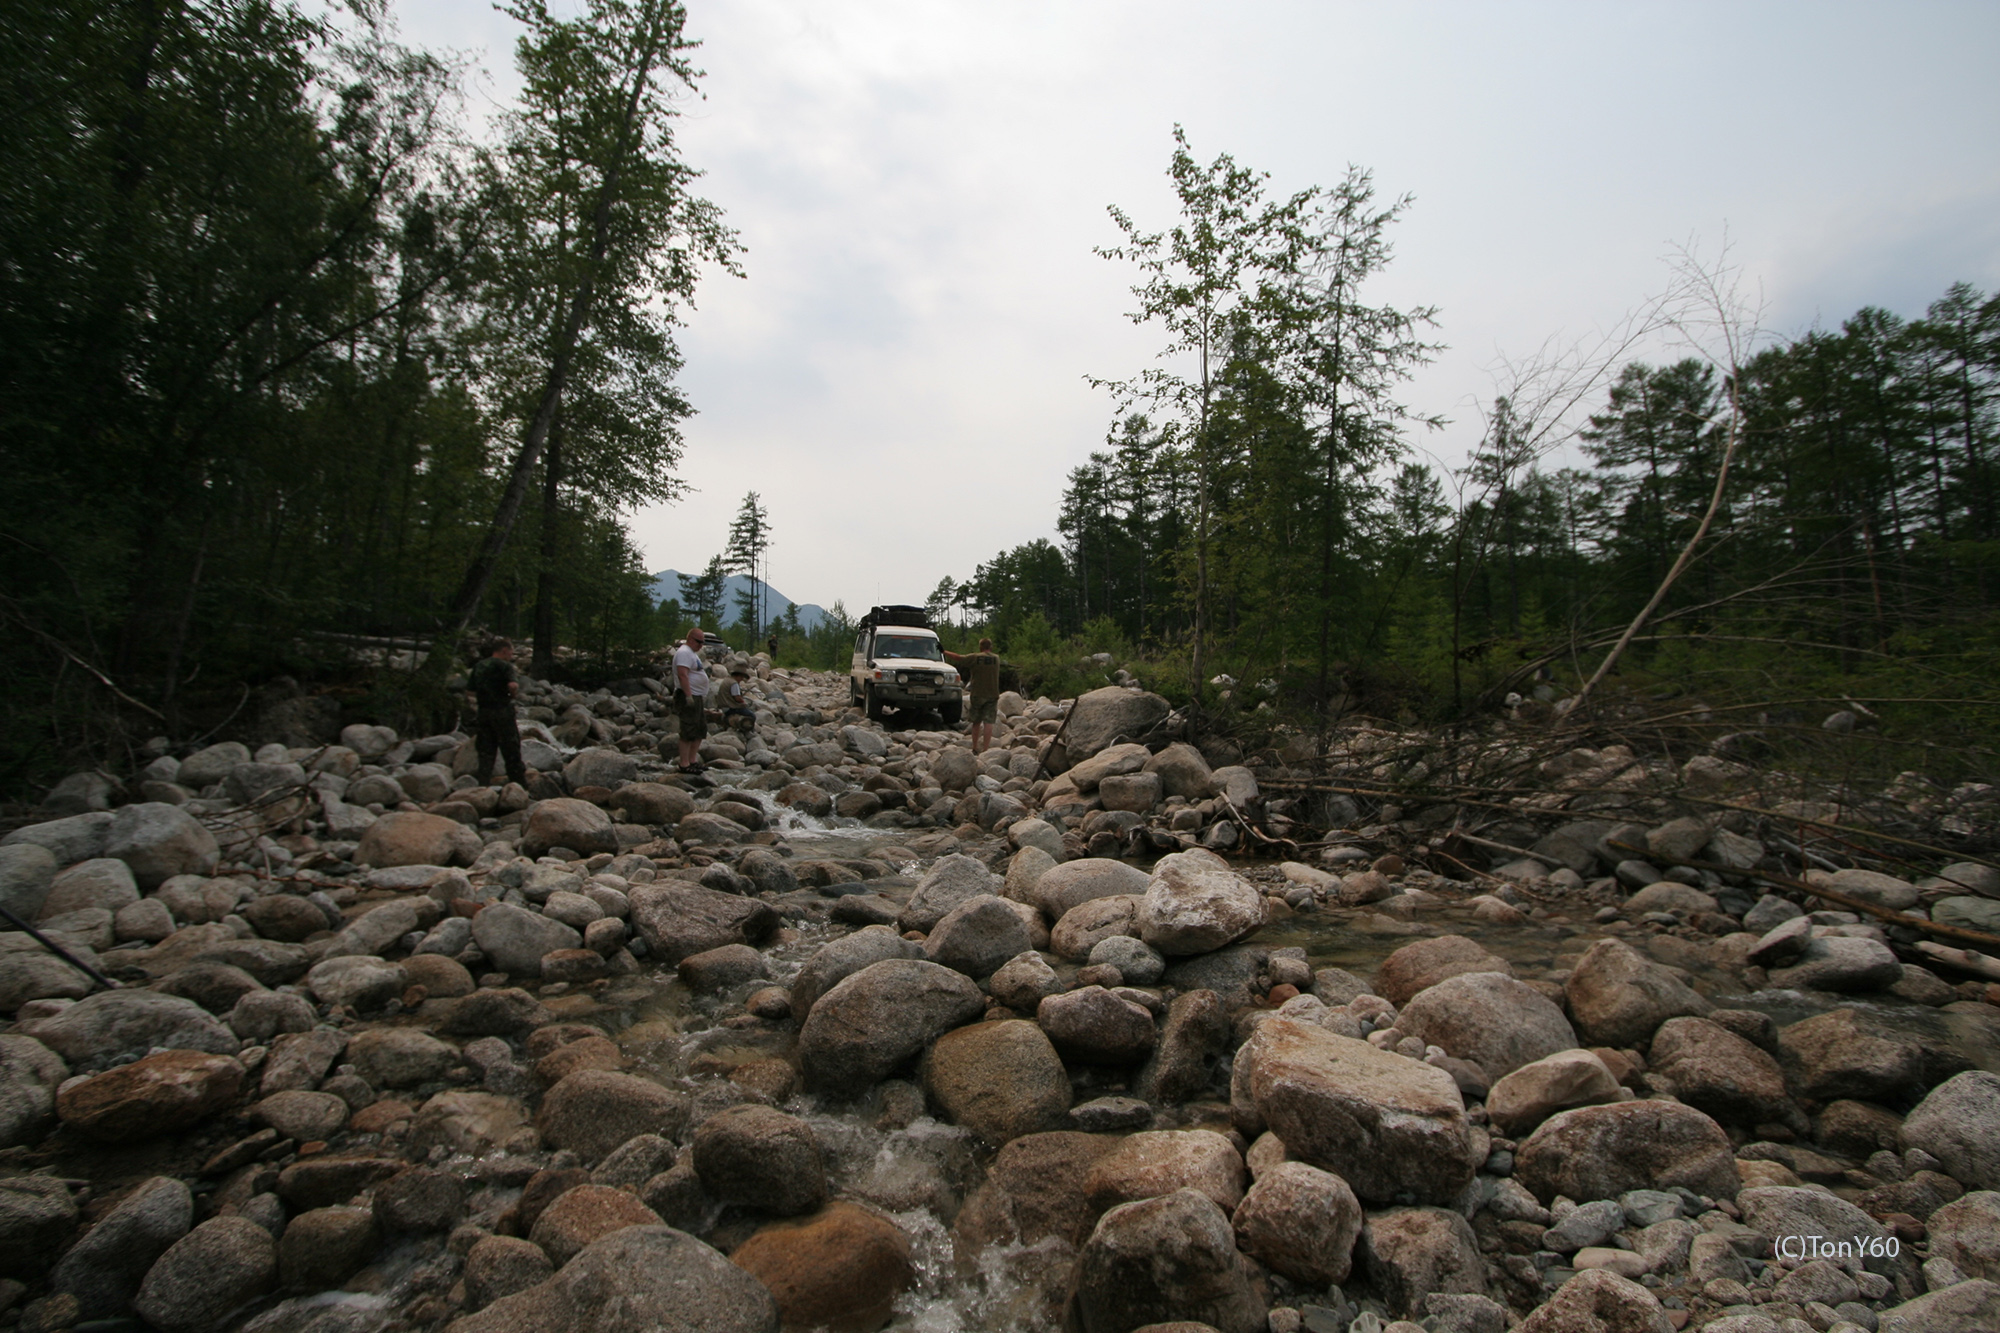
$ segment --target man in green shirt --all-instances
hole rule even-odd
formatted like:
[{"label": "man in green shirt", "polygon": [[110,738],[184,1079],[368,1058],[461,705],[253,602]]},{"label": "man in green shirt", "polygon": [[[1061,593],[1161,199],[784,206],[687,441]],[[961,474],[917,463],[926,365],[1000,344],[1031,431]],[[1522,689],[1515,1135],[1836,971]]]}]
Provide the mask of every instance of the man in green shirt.
[{"label": "man in green shirt", "polygon": [[945,651],[945,658],[961,668],[967,676],[971,746],[976,755],[991,746],[999,691],[999,661],[990,638],[982,638],[979,642],[979,652],[963,655]]},{"label": "man in green shirt", "polygon": [[469,688],[476,701],[475,731],[478,781],[484,785],[490,780],[497,751],[504,760],[509,780],[525,786],[527,780],[514,704],[519,689],[512,642],[498,636],[487,643],[486,654],[470,672]]}]

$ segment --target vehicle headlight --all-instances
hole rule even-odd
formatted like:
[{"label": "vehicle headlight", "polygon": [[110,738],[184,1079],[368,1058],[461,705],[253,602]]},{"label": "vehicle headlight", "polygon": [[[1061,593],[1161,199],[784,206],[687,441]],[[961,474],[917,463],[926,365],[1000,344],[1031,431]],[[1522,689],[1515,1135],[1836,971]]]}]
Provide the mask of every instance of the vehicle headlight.
[{"label": "vehicle headlight", "polygon": [[895,678],[897,684],[905,684],[909,683],[909,673],[905,672],[897,672]]}]

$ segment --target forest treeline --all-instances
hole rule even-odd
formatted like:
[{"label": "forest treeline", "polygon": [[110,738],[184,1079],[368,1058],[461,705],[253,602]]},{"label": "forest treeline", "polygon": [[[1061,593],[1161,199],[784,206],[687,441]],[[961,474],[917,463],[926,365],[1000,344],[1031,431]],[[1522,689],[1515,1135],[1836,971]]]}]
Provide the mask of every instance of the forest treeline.
[{"label": "forest treeline", "polygon": [[1153,677],[1158,687],[1216,697],[1215,670],[1271,684],[1233,697],[1325,716],[1356,707],[1440,719],[1495,705],[1509,693],[1572,694],[1665,580],[1711,507],[1724,454],[1733,462],[1705,536],[1620,663],[1644,687],[1786,703],[1864,694],[1884,700],[1983,701],[1976,725],[1992,735],[2000,647],[2000,298],[1955,283],[1914,320],[1871,306],[1831,328],[1751,347],[1737,329],[1739,356],[1570,367],[1562,389],[1522,373],[1523,395],[1484,403],[1485,433],[1464,467],[1449,473],[1413,458],[1421,422],[1396,403],[1393,388],[1424,355],[1431,313],[1368,306],[1360,288],[1388,259],[1386,232],[1407,202],[1378,203],[1366,173],[1274,203],[1228,155],[1199,165],[1182,139],[1172,164],[1182,212],[1164,232],[1147,235],[1114,211],[1135,242],[1109,256],[1139,264],[1137,321],[1162,330],[1165,350],[1202,379],[1156,370],[1112,387],[1129,410],[1063,488],[1051,538],[1008,549],[932,595],[1011,642],[1138,649],[1178,665]]},{"label": "forest treeline", "polygon": [[607,654],[664,636],[624,515],[674,494],[685,401],[674,334],[702,274],[734,271],[738,244],[674,142],[676,105],[696,83],[681,7],[670,0],[596,0],[560,19],[540,0],[514,2],[522,96],[483,139],[471,135],[457,65],[398,43],[379,4],[356,4],[333,21],[269,0],[59,0],[8,7],[0,22],[7,129],[0,147],[0,616],[9,712],[0,784],[111,738],[100,726],[180,734],[215,722],[247,683],[339,664],[350,635],[429,640],[473,624]]}]

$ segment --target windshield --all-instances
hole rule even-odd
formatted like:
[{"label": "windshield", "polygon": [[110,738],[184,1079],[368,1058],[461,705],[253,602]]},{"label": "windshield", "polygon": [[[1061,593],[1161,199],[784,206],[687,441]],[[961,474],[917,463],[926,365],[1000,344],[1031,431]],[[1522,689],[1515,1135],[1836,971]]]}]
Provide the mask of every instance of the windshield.
[{"label": "windshield", "polygon": [[918,659],[937,661],[944,661],[940,644],[935,638],[881,634],[875,638],[873,656],[879,658]]}]

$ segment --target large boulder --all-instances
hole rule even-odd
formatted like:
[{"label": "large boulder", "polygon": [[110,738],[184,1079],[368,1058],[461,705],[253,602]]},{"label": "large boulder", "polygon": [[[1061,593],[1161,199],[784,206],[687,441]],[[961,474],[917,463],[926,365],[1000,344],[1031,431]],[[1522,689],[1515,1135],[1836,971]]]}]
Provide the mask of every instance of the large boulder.
[{"label": "large boulder", "polygon": [[763,901],[680,882],[662,882],[632,886],[629,896],[632,921],[647,944],[650,955],[664,965],[673,966],[686,957],[728,944],[762,944],[778,926],[777,913]]},{"label": "large boulder", "polygon": [[1490,1121],[1504,1132],[1513,1136],[1527,1133],[1555,1113],[1578,1106],[1608,1103],[1620,1099],[1620,1086],[1615,1075],[1596,1054],[1588,1050],[1574,1049],[1553,1054],[1521,1067],[1491,1084],[1486,1103]]},{"label": "large boulder", "polygon": [[1835,1259],[1843,1268],[1892,1273],[1906,1260],[1897,1246],[1882,1244],[1891,1236],[1884,1224],[1857,1205],[1822,1188],[1798,1186],[1767,1186],[1742,1189],[1736,1198],[1744,1226],[1759,1235],[1774,1254],[1780,1241],[1789,1238],[1818,1237],[1850,1244],[1850,1253],[1838,1254]]},{"label": "large boulder", "polygon": [[0,846],[0,905],[21,919],[32,920],[38,916],[60,864],[54,854],[46,848],[28,841]]},{"label": "large boulder", "polygon": [[65,1127],[81,1135],[107,1142],[123,1142],[179,1132],[233,1103],[244,1086],[245,1070],[233,1057],[188,1050],[169,1050],[90,1076],[65,1083],[56,1097],[56,1112]]},{"label": "large boulder", "polygon": [[923,1087],[943,1118],[973,1131],[988,1143],[999,1145],[1026,1134],[1057,1128],[1071,1105],[1071,1089],[1065,1066],[1038,1024],[1019,1020],[972,1023],[939,1036],[923,1062]]},{"label": "large boulder", "polygon": [[105,854],[127,863],[140,888],[150,891],[176,874],[211,875],[219,862],[219,847],[213,834],[179,806],[157,802],[146,802],[125,806],[115,812],[107,833]]},{"label": "large boulder", "polygon": [[1418,993],[1399,1011],[1397,1029],[1445,1050],[1449,1055],[1478,1064],[1489,1079],[1497,1079],[1541,1058],[1577,1047],[1576,1035],[1560,1009],[1543,994],[1506,974],[1489,972],[1457,974]]},{"label": "large boulder", "polygon": [[592,748],[581,750],[562,767],[565,784],[573,791],[588,786],[615,788],[635,780],[638,773],[638,760],[633,756],[614,749]]},{"label": "large boulder", "polygon": [[1315,1288],[1347,1281],[1353,1252],[1364,1219],[1361,1206],[1345,1179],[1304,1162],[1285,1161],[1262,1171],[1234,1211],[1232,1222],[1243,1251],[1293,1281]]},{"label": "large boulder", "polygon": [[1065,913],[1086,902],[1117,895],[1144,895],[1152,877],[1135,867],[1116,859],[1089,857],[1066,862],[1048,870],[1037,879],[1028,901],[1039,907],[1051,922],[1059,921]]},{"label": "large boulder", "polygon": [[1182,1188],[1196,1190],[1227,1211],[1234,1210],[1244,1197],[1246,1174],[1245,1162],[1229,1139],[1211,1130],[1144,1131],[1130,1135],[1093,1164],[1084,1182],[1085,1195],[1093,1208],[1102,1211],[1130,1202],[1164,1196]]},{"label": "large boulder", "polygon": [[1197,748],[1185,742],[1175,742],[1148,758],[1141,771],[1161,777],[1164,796],[1183,796],[1191,801],[1204,800],[1213,795],[1213,776],[1209,763]]},{"label": "large boulder", "polygon": [[1932,1256],[1948,1259],[1967,1277],[2000,1281],[2000,1191],[1976,1190],[1935,1210],[1925,1221]]},{"label": "large boulder", "polygon": [[1149,733],[1171,713],[1171,705],[1162,696],[1119,686],[1107,686],[1084,694],[1073,702],[1063,732],[1063,749],[1072,765],[1096,755],[1119,741],[1137,741]]},{"label": "large boulder", "polygon": [[[1519,1325],[1515,1333],[1672,1333],[1674,1326],[1652,1292],[1642,1285],[1603,1268],[1579,1272],[1560,1287],[1554,1295]],[[1756,1327],[1777,1326],[1765,1320]]]},{"label": "large boulder", "polygon": [[1032,948],[1029,929],[1021,913],[1027,909],[997,896],[983,895],[965,900],[941,918],[924,943],[924,951],[931,961],[950,967],[977,980],[984,979],[1009,960]]},{"label": "large boulder", "polygon": [[1049,949],[1062,958],[1083,962],[1103,940],[1115,936],[1138,937],[1140,908],[1143,898],[1133,895],[1118,895],[1082,903],[1063,914],[1050,931]]},{"label": "large boulder", "polygon": [[632,782],[618,788],[607,803],[611,812],[624,822],[647,825],[674,825],[694,811],[694,798],[685,790],[668,784],[648,782]]},{"label": "large boulder", "polygon": [[1690,1106],[1655,1100],[1638,1100],[1566,1110],[1544,1122],[1516,1152],[1515,1178],[1546,1204],[1561,1194],[1580,1201],[1611,1199],[1632,1189],[1671,1189],[1677,1185],[1710,1197],[1734,1198],[1740,1184],[1730,1137],[1708,1116]]},{"label": "large boulder", "polygon": [[847,977],[872,964],[892,959],[920,959],[925,957],[924,946],[904,938],[888,925],[872,925],[823,944],[802,966],[789,989],[793,1016],[803,1021],[821,996]]},{"label": "large boulder", "polygon": [[809,1084],[836,1093],[857,1093],[888,1076],[948,1031],[976,1019],[984,1011],[984,997],[976,984],[963,974],[928,961],[893,959],[869,965],[842,980],[816,1002],[799,1035],[799,1059]]},{"label": "large boulder", "polygon": [[830,1191],[817,1140],[805,1121],[768,1106],[748,1104],[729,1108],[705,1119],[694,1133],[693,1165],[707,1193],[719,1201],[743,1204],[769,1214],[791,1216],[813,1212],[824,1205]]},{"label": "large boulder", "polygon": [[452,818],[422,812],[394,811],[382,815],[364,831],[354,857],[357,864],[375,867],[419,865],[470,866],[483,847],[477,833]]},{"label": "large boulder", "polygon": [[131,1308],[160,1333],[207,1333],[226,1326],[231,1312],[273,1287],[278,1275],[276,1246],[270,1230],[243,1216],[219,1216],[202,1223],[168,1248],[147,1272]]},{"label": "large boulder", "polygon": [[2000,1076],[1986,1070],[1971,1070],[1957,1074],[1933,1089],[1903,1122],[1900,1139],[1906,1148],[1920,1149],[1939,1159],[1946,1171],[1969,1189],[1984,1191],[2000,1189]]},{"label": "large boulder", "polygon": [[1137,922],[1141,939],[1165,956],[1183,956],[1214,951],[1257,930],[1264,922],[1264,895],[1212,853],[1192,850],[1159,858],[1141,901]]},{"label": "large boulder", "polygon": [[1461,1095],[1450,1075],[1435,1067],[1333,1033],[1317,1025],[1276,1017],[1264,1021],[1238,1052],[1232,1079],[1232,1111],[1274,1131],[1295,1157],[1343,1177],[1362,1200],[1389,1204],[1403,1195],[1444,1206],[1456,1201],[1479,1165]]},{"label": "large boulder", "polygon": [[1856,1009],[1840,1007],[1785,1026],[1778,1033],[1778,1055],[1793,1095],[1820,1100],[1854,1099],[1901,1100],[1923,1081],[1926,1053],[1915,1039]]},{"label": "large boulder", "polygon": [[953,854],[939,859],[921,879],[900,916],[899,923],[902,929],[928,933],[954,908],[974,897],[1003,894],[1004,881],[976,858],[961,854]]},{"label": "large boulder", "polygon": [[1656,1029],[1670,1017],[1707,1015],[1714,1007],[1665,966],[1651,961],[1621,941],[1605,939],[1592,946],[1573,969],[1565,985],[1571,1020],[1587,1043],[1615,1048],[1639,1047],[1649,1041]]},{"label": "large boulder", "polygon": [[92,1072],[141,1057],[156,1047],[233,1056],[242,1044],[231,1030],[191,1000],[146,990],[127,989],[96,993],[49,1017],[22,1024],[18,1030],[58,1054],[78,1073]]},{"label": "large boulder", "polygon": [[779,1309],[768,1286],[708,1245],[672,1227],[647,1225],[622,1228],[587,1245],[547,1281],[492,1301],[482,1310],[449,1323],[447,1333],[779,1333]]},{"label": "large boulder", "polygon": [[1703,1018],[1683,1017],[1668,1020],[1655,1033],[1649,1054],[1651,1070],[1671,1080],[1678,1099],[1721,1121],[1751,1127],[1765,1123],[1784,1123],[1796,1117],[1778,1062],[1767,1052],[1737,1034]]},{"label": "large boulder", "polygon": [[555,846],[567,847],[585,856],[603,852],[615,853],[620,849],[616,830],[605,810],[587,801],[560,797],[538,801],[529,807],[527,821],[518,843],[520,850],[528,856],[542,856]]},{"label": "large boulder", "polygon": [[1882,1312],[1878,1324],[1878,1333],[1985,1333],[2000,1325],[2000,1282],[1974,1279],[1932,1291]]},{"label": "large boulder", "polygon": [[1138,773],[1151,755],[1146,746],[1135,743],[1114,744],[1087,758],[1078,759],[1074,750],[1070,751],[1073,762],[1066,776],[1079,792],[1087,794],[1096,790],[1105,778]]},{"label": "large boulder", "polygon": [[583,938],[576,929],[513,903],[487,903],[472,920],[473,939],[495,966],[513,977],[540,977],[542,957],[553,951],[580,948]]},{"label": "large boulder", "polygon": [[69,1077],[69,1068],[60,1056],[31,1037],[14,1034],[0,1034],[0,1149],[35,1141],[53,1125],[56,1088]]},{"label": "large boulder", "polygon": [[583,1069],[566,1075],[544,1097],[535,1124],[544,1140],[554,1147],[569,1149],[588,1163],[596,1163],[639,1134],[656,1134],[669,1139],[677,1137],[689,1118],[690,1106],[687,1096],[635,1076],[599,1069]]},{"label": "large boulder", "polygon": [[1362,1230],[1359,1251],[1371,1280],[1393,1312],[1413,1318],[1423,1297],[1432,1292],[1484,1295],[1486,1288],[1484,1263],[1470,1225],[1455,1211],[1431,1207],[1395,1207],[1369,1215]]},{"label": "large boulder", "polygon": [[1070,1061],[1088,1064],[1128,1065],[1141,1061],[1153,1048],[1157,1035],[1152,1012],[1143,1006],[1099,985],[1044,997],[1037,1006],[1036,1021],[1054,1045]]},{"label": "large boulder", "polygon": [[809,1217],[766,1225],[735,1249],[729,1260],[770,1293],[785,1329],[873,1330],[887,1321],[894,1301],[915,1279],[909,1238],[891,1220],[855,1203],[840,1200]]},{"label": "large boulder", "polygon": [[1849,993],[1886,990],[1902,980],[1902,965],[1892,950],[1881,941],[1866,938],[1828,935],[1811,937],[1800,957],[1791,966],[1776,968],[1769,973],[1772,985],[1784,988]]},{"label": "large boulder", "polygon": [[1074,1310],[1081,1333],[1126,1333],[1143,1325],[1179,1320],[1197,1321],[1221,1333],[1264,1333],[1268,1312],[1238,1251],[1228,1216],[1213,1200],[1193,1189],[1182,1189],[1161,1197],[1126,1204],[1108,1211],[1098,1222],[1076,1263]]},{"label": "large boulder", "polygon": [[51,854],[57,865],[64,866],[105,855],[114,814],[108,811],[96,811],[23,826],[0,838],[0,846],[33,845],[42,847]]},{"label": "large boulder", "polygon": [[1058,1131],[1022,1136],[1001,1147],[980,1186],[966,1202],[953,1227],[965,1253],[975,1253],[991,1244],[1033,1245],[1052,1236],[1072,1248],[1083,1243],[1098,1216],[1085,1197],[1083,1183],[1093,1163],[1117,1147],[1119,1140],[1109,1135]]},{"label": "large boulder", "polygon": [[1374,983],[1375,992],[1399,1007],[1418,993],[1453,976],[1471,973],[1497,973],[1511,977],[1513,967],[1465,936],[1448,935],[1406,944],[1392,953],[1380,964]]},{"label": "large boulder", "polygon": [[186,1184],[172,1177],[151,1177],[129,1192],[62,1258],[50,1275],[51,1290],[76,1297],[82,1320],[113,1319],[126,1314],[147,1272],[166,1250],[188,1233],[193,1224],[193,1198]]}]

